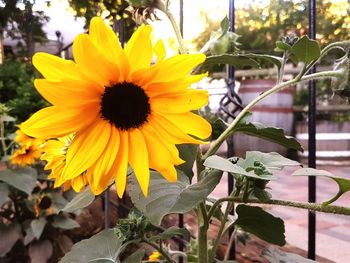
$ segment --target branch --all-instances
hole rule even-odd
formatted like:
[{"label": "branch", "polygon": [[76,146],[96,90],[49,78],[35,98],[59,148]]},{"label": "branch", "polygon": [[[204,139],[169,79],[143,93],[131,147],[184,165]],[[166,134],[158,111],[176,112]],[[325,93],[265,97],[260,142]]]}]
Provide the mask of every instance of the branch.
[{"label": "branch", "polygon": [[346,207],[331,205],[326,205],[322,203],[309,203],[293,201],[289,201],[276,199],[272,199],[268,201],[261,201],[257,199],[249,199],[244,202],[242,198],[238,197],[226,197],[224,198],[218,199],[213,205],[210,210],[208,214],[208,218],[213,215],[213,211],[212,213],[211,210],[215,211],[214,210],[220,203],[224,202],[247,203],[267,204],[292,207],[314,211],[326,213],[338,214],[343,215],[350,215],[350,208]]}]

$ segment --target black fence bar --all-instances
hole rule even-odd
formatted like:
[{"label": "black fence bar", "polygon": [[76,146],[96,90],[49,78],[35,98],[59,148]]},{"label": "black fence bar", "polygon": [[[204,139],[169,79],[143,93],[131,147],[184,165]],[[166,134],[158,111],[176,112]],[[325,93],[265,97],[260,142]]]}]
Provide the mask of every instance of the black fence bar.
[{"label": "black fence bar", "polygon": [[103,202],[104,210],[104,225],[105,229],[109,228],[110,226],[109,209],[110,211],[109,202],[109,188],[105,191],[104,196]]},{"label": "black fence bar", "polygon": [[[184,26],[184,16],[183,11],[184,5],[183,0],[180,0],[179,3],[179,27],[182,38],[184,36],[183,32]],[[179,214],[178,217],[178,226],[179,228],[183,228],[184,226],[184,214]],[[179,251],[184,251],[184,246],[183,242],[178,242],[178,247]],[[181,256],[179,256],[178,261],[179,263],[183,263],[184,262],[184,258]]]},{"label": "black fence bar", "polygon": [[[309,101],[308,124],[308,148],[309,152],[308,159],[308,166],[312,168],[316,168],[316,103],[316,84],[315,80],[309,81]],[[308,211],[308,258],[314,260],[316,255],[316,213]],[[316,0],[309,0],[309,36],[312,40],[316,38]],[[316,202],[316,177],[310,176],[308,179],[308,202]],[[313,67],[310,73],[315,73],[317,68]]]},{"label": "black fence bar", "polygon": [[[234,0],[230,0],[229,3],[229,15],[230,27],[230,31],[233,32],[235,31],[235,2]],[[235,80],[235,72],[233,67],[228,65],[227,70],[227,74],[229,86],[229,89],[234,90],[235,83],[234,78]],[[234,156],[234,147],[233,138],[231,135],[227,140],[227,155],[229,158]],[[234,182],[233,176],[228,175],[228,194],[230,195],[233,190]],[[229,254],[229,259],[235,259],[236,257],[236,253],[235,242],[233,242],[232,246],[228,249],[230,249]],[[232,227],[229,231],[229,236],[233,235],[233,230]]]}]

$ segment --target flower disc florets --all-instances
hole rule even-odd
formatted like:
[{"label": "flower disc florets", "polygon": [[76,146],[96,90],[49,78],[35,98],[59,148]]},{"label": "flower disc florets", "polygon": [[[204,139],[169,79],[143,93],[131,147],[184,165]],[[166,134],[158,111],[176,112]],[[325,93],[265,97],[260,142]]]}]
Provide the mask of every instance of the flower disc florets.
[{"label": "flower disc florets", "polygon": [[114,85],[110,87],[106,87],[101,100],[101,117],[107,120],[117,128],[123,130],[127,130],[131,128],[137,128],[141,126],[146,122],[151,110],[149,99],[144,90],[140,87],[131,83],[127,82],[123,82]]}]

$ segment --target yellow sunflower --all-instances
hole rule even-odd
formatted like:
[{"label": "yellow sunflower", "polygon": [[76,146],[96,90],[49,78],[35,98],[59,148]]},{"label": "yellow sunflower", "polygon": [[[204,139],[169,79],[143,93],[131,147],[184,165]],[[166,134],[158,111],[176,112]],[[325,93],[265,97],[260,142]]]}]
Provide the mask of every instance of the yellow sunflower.
[{"label": "yellow sunflower", "polygon": [[10,159],[11,164],[15,165],[24,166],[31,165],[35,164],[35,161],[40,157],[42,153],[40,148],[35,145],[31,145],[27,147],[23,146],[15,151],[10,157],[9,159]]},{"label": "yellow sunflower", "polygon": [[[152,29],[146,25],[140,27],[133,35],[123,51],[116,34],[98,17],[92,19],[88,34],[78,35],[73,44],[74,61],[66,60],[44,53],[36,53],[33,58],[33,63],[46,79],[35,80],[35,86],[41,95],[53,105],[39,111],[21,125],[22,130],[30,136],[41,138],[56,138],[75,133],[75,137],[67,150],[65,164],[61,176],[63,181],[68,181],[79,176],[85,172],[93,193],[99,192],[107,187],[113,178],[116,183],[117,192],[120,198],[125,190],[128,163],[133,170],[145,196],[147,196],[150,175],[149,168],[156,170],[171,182],[176,181],[177,175],[174,166],[183,163],[175,144],[192,143],[198,144],[211,135],[211,125],[199,116],[191,112],[207,104],[208,100],[208,91],[190,89],[189,85],[202,79],[206,74],[198,75],[190,75],[191,70],[205,60],[205,54],[179,55],[166,59],[164,43],[160,40],[153,46],[150,36]],[[154,53],[157,57],[155,64],[151,64]]]},{"label": "yellow sunflower", "polygon": [[54,187],[58,187],[63,184],[63,190],[66,191],[72,187],[77,193],[83,190],[87,183],[87,179],[84,173],[78,176],[77,176],[70,180],[64,180],[62,177],[63,168],[64,168],[66,160],[66,155],[68,148],[72,141],[74,137],[73,135],[69,135],[60,138],[48,140],[43,146],[43,152],[41,159],[47,162],[47,164],[44,169],[47,170],[51,170],[51,172],[47,179],[55,179]]}]

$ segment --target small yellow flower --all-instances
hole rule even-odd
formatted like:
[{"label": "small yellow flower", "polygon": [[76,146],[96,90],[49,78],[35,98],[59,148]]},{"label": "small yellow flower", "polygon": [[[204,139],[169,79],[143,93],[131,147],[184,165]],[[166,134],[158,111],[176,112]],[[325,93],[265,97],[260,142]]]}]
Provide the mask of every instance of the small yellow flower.
[{"label": "small yellow flower", "polygon": [[31,165],[35,164],[35,162],[41,155],[41,151],[40,147],[34,145],[30,145],[29,147],[22,146],[22,147],[18,149],[11,155],[10,160],[11,164],[15,165],[24,166]]},{"label": "small yellow flower", "polygon": [[46,142],[43,146],[43,154],[40,159],[47,161],[47,164],[44,169],[47,170],[51,170],[51,174],[47,177],[50,179],[55,179],[55,183],[54,187],[58,187],[63,184],[63,190],[66,191],[72,187],[76,192],[80,192],[85,187],[87,183],[87,179],[84,173],[70,180],[65,181],[62,177],[62,173],[66,162],[66,155],[68,148],[72,141],[74,137],[73,135],[69,135],[64,137],[55,139],[51,139]]},{"label": "small yellow flower", "polygon": [[159,253],[161,252],[155,251],[153,252],[151,252],[153,253],[149,256],[148,261],[152,262],[156,262],[160,261],[161,254]]},{"label": "small yellow flower", "polygon": [[31,137],[22,132],[21,129],[18,129],[16,132],[15,142],[19,144],[21,146],[27,148],[31,146],[39,147],[40,145],[44,143],[44,140]]},{"label": "small yellow flower", "polygon": [[[127,168],[129,164],[133,170],[145,196],[147,196],[150,177],[150,168],[160,172],[169,182],[177,181],[177,174],[174,166],[183,163],[175,144],[193,143],[200,144],[211,135],[211,125],[199,116],[191,112],[207,104],[208,100],[208,92],[204,90],[196,90],[189,88],[190,84],[198,81],[207,75],[190,75],[191,70],[205,60],[205,54],[193,54],[177,55],[167,59],[163,42],[159,41],[153,47],[150,35],[152,30],[151,26],[141,26],[133,35],[123,50],[116,35],[104,22],[101,18],[95,17],[91,22],[88,34],[81,34],[74,40],[73,47],[74,61],[65,60],[46,53],[36,53],[33,58],[33,63],[46,79],[35,79],[35,87],[42,96],[53,105],[39,111],[21,125],[22,130],[30,136],[49,139],[62,137],[74,133],[75,135],[65,155],[65,160],[60,177],[62,184],[85,174],[93,193],[98,194],[104,191],[114,179],[119,197],[122,197],[126,187]],[[151,63],[154,55],[158,56],[155,65]]]}]

